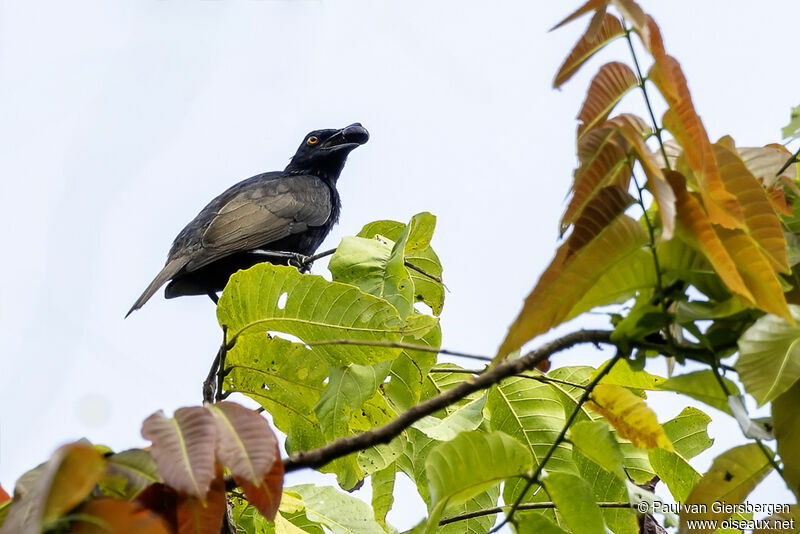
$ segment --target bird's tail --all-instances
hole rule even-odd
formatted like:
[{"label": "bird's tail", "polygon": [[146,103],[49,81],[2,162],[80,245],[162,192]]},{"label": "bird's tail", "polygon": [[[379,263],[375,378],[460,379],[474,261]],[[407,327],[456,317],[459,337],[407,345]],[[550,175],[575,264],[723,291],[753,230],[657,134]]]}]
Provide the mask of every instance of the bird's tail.
[{"label": "bird's tail", "polygon": [[126,318],[134,311],[142,307],[164,283],[180,271],[187,263],[188,259],[180,256],[169,261],[148,286],[142,294],[136,301],[126,315]]}]

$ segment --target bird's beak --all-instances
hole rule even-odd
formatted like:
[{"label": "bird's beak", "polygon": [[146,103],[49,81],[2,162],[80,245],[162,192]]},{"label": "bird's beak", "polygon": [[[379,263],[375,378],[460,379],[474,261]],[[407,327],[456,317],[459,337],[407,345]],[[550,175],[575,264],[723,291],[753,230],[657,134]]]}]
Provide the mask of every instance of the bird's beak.
[{"label": "bird's beak", "polygon": [[338,131],[324,142],[322,148],[329,150],[335,150],[346,149],[351,150],[366,143],[369,139],[369,132],[359,123],[354,123]]}]

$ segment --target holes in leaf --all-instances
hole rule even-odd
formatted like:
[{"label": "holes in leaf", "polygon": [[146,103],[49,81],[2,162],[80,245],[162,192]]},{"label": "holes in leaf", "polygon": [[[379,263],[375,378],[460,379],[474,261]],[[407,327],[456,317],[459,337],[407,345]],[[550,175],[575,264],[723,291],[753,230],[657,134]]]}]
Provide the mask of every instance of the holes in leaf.
[{"label": "holes in leaf", "polygon": [[279,297],[277,303],[277,307],[282,310],[285,309],[286,304],[288,299],[288,292],[283,292]]}]

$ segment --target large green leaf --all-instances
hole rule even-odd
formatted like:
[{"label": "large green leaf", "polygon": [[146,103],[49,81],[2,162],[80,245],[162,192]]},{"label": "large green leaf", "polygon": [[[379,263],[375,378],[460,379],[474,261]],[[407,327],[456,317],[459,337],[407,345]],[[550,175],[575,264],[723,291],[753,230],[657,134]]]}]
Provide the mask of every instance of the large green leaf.
[{"label": "large green leaf", "polygon": [[[490,508],[495,507],[497,504],[500,492],[498,486],[494,486],[476,495],[465,502],[459,503],[446,507],[444,514],[448,517],[464,513],[473,512]],[[492,514],[467,519],[463,519],[437,528],[437,534],[483,534],[489,531],[496,520],[496,516]]]},{"label": "large green leaf", "polygon": [[344,237],[337,248],[328,266],[335,281],[355,285],[365,292],[385,299],[393,305],[402,317],[408,316],[413,310],[414,286],[407,268],[404,264],[403,249],[408,232],[403,232],[402,239],[395,243],[389,240],[369,239],[358,237]]},{"label": "large green leaf", "polygon": [[568,527],[574,532],[579,532],[583,534],[606,534],[606,528],[601,510],[595,500],[592,488],[587,482],[579,476],[567,473],[554,472],[548,474],[543,481],[548,494],[549,494]]},{"label": "large green leaf", "polygon": [[314,408],[324,436],[329,440],[349,434],[349,423],[356,410],[360,410],[364,403],[374,396],[379,386],[388,373],[391,362],[383,362],[370,366],[365,366],[352,364],[345,367],[331,367],[329,371],[329,381],[323,390]]},{"label": "large green leaf", "polygon": [[[728,399],[713,371],[708,369],[674,376],[661,384],[661,389],[681,393],[727,413],[732,414],[728,404]],[[735,383],[726,378],[721,377],[726,386],[728,392],[732,395],[738,394],[739,390]]]},{"label": "large green leaf", "polygon": [[626,477],[623,467],[624,458],[620,446],[608,425],[602,421],[584,421],[573,424],[570,428],[570,438],[573,446],[578,448],[585,456],[612,474],[617,476],[624,481]]},{"label": "large green leaf", "polygon": [[723,502],[729,505],[733,505],[743,502],[746,497],[771,470],[770,460],[763,453],[758,444],[752,443],[733,448],[716,457],[711,467],[694,487],[685,502],[686,507],[680,517],[679,533],[683,534],[705,532],[711,533],[714,529],[688,529],[688,521],[711,520],[722,521],[732,514],[712,505]]},{"label": "large green leaf", "polygon": [[[766,315],[754,323],[739,339],[739,358],[735,365],[746,391],[754,397],[760,405],[772,400],[790,388],[800,377],[800,325],[794,324],[774,315]],[[800,320],[800,306],[790,304],[790,311],[795,321]]]},{"label": "large green leaf", "polygon": [[305,504],[305,512],[310,520],[325,525],[333,534],[384,534],[384,530],[374,517],[373,512],[368,505],[359,499],[341,492],[330,486],[301,485],[289,488],[286,490],[299,494]]},{"label": "large green leaf", "polygon": [[106,458],[107,464],[106,472],[98,482],[101,491],[106,495],[130,500],[151,484],[162,481],[155,463],[149,451],[141,449],[131,449],[110,455]]},{"label": "large green leaf", "polygon": [[393,494],[396,476],[396,466],[393,462],[392,464],[383,469],[372,474],[371,478],[372,496],[372,503],[374,518],[386,532],[390,532],[389,528],[386,522],[386,515],[391,509],[394,502]]},{"label": "large green leaf", "polygon": [[796,496],[800,496],[800,456],[798,452],[800,448],[800,417],[798,417],[798,408],[800,404],[800,382],[796,382],[790,389],[779,396],[772,402],[772,415],[775,435],[777,442],[777,450],[783,464],[783,477],[790,489],[794,492]]},{"label": "large green leaf", "polygon": [[[623,502],[628,500],[628,492],[624,481],[614,474],[610,473],[588,458],[577,448],[577,447],[573,447],[573,456],[581,478],[586,481],[593,490],[594,500],[598,502]],[[632,510],[622,508],[602,508],[601,512],[605,523],[615,534],[638,534],[639,530],[636,515]],[[644,452],[628,444],[619,444],[624,454],[633,457],[632,451]],[[626,466],[626,472],[630,475],[636,474],[639,479],[649,480],[653,473],[643,476]],[[645,452],[643,460],[647,460]],[[631,461],[625,458],[626,463]]]},{"label": "large green leaf", "polygon": [[441,441],[445,441],[453,439],[461,432],[474,430],[478,428],[483,421],[483,409],[486,402],[486,396],[482,396],[459,407],[454,411],[445,417],[440,419],[434,416],[426,416],[415,423],[413,427],[419,430],[429,437]]},{"label": "large green leaf", "polygon": [[[276,331],[295,336],[310,345],[334,340],[349,339],[371,342],[399,341],[405,336],[421,337],[437,324],[436,318],[420,315],[412,315],[407,322],[402,320],[395,308],[385,300],[368,294],[351,285],[327,281],[319,276],[302,274],[292,267],[261,263],[244,271],[239,271],[231,277],[219,302],[217,313],[220,324],[227,328],[227,342],[238,342],[242,336],[259,332]],[[322,344],[314,348],[330,365],[345,366],[351,363],[368,365],[396,358],[401,349],[384,346],[371,346]]]},{"label": "large green leaf", "polygon": [[699,410],[690,407],[685,409],[675,418],[667,422],[663,426],[665,432],[672,442],[675,450],[671,452],[663,449],[654,449],[649,451],[650,462],[657,475],[666,483],[672,495],[677,502],[685,502],[694,485],[702,478],[687,461],[709,447],[714,441],[707,435],[707,426],[711,419],[705,414]]},{"label": "large green leaf", "polygon": [[[437,354],[433,352],[404,349],[392,363],[390,373],[391,379],[388,384],[384,384],[384,390],[397,410],[402,411],[407,409],[419,402],[423,389],[424,384],[430,370],[436,362]],[[411,337],[405,338],[404,341],[427,346],[438,349],[441,343],[441,327],[437,325],[418,340]]]},{"label": "large green leaf", "polygon": [[372,239],[386,238],[394,242],[398,242],[405,238],[405,246],[403,252],[405,260],[410,266],[407,271],[413,281],[414,289],[413,296],[415,302],[422,302],[429,306],[435,315],[440,315],[444,301],[444,287],[441,281],[442,267],[438,257],[430,245],[436,222],[435,216],[426,212],[414,215],[408,225],[394,221],[383,220],[367,224],[359,233],[357,237]]},{"label": "large green leaf", "polygon": [[[231,370],[225,379],[225,389],[243,393],[259,403],[272,416],[275,426],[287,435],[286,447],[288,452],[313,449],[327,443],[314,409],[324,387],[328,368],[327,362],[315,350],[311,350],[300,344],[260,333],[245,335],[239,338],[234,347],[226,355],[226,367]],[[321,471],[337,473],[342,488],[351,489],[364,477],[357,464],[355,455],[351,455],[335,460],[323,467]]]},{"label": "large green leaf", "polygon": [[532,458],[529,451],[519,442],[503,432],[484,433],[479,431],[461,433],[451,441],[440,443],[430,451],[425,462],[430,490],[431,500],[431,509],[426,532],[435,532],[443,512],[448,505],[455,506],[483,492],[507,478],[521,474],[531,468]]}]

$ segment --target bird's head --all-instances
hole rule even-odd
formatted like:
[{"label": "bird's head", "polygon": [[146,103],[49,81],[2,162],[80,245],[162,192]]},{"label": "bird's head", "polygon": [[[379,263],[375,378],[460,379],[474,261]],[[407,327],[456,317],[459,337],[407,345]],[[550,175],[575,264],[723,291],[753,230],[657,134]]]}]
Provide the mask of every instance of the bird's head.
[{"label": "bird's head", "polygon": [[286,169],[287,172],[312,174],[324,178],[329,178],[335,181],[338,177],[350,152],[357,147],[367,142],[369,138],[369,132],[359,123],[355,123],[341,129],[325,129],[313,131],[306,135]]}]

